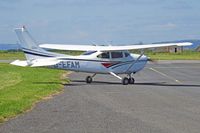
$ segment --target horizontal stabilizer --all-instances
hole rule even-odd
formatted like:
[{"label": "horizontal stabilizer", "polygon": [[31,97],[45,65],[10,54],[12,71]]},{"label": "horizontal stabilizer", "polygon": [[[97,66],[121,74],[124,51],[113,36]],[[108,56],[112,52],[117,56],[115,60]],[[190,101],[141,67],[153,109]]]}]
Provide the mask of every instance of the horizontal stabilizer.
[{"label": "horizontal stabilizer", "polygon": [[10,63],[10,64],[18,66],[23,66],[24,67],[29,65],[27,61],[24,61],[16,60]]},{"label": "horizontal stabilizer", "polygon": [[60,62],[59,60],[55,59],[35,59],[37,60],[33,60],[31,63],[31,67],[37,67],[46,66],[50,66],[55,65]]}]

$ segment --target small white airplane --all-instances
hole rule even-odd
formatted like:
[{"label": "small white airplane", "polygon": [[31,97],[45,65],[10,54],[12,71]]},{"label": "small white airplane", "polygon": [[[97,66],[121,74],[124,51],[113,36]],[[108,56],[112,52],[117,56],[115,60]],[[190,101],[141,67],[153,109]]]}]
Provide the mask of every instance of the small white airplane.
[{"label": "small white airplane", "polygon": [[[105,46],[83,45],[72,45],[66,44],[68,45],[60,44],[39,44],[34,40],[25,27],[21,28],[14,29],[19,39],[20,43],[22,49],[25,54],[27,60],[24,61],[16,60],[10,64],[20,66],[40,67],[47,66],[51,68],[68,70],[72,71],[81,72],[91,73],[94,75],[86,77],[86,82],[91,83],[93,77],[97,74],[110,74],[117,78],[121,80],[123,85],[134,84],[135,82],[133,75],[144,68],[149,58],[145,56],[143,51],[140,55],[136,54],[131,54],[128,50],[143,49],[160,47],[175,46],[184,46],[193,45],[189,42],[179,43],[151,44],[141,45],[115,46]],[[54,53],[56,52],[50,52],[42,48],[50,49],[65,50],[82,51],[86,52],[81,55],[76,56]],[[118,75],[121,74],[125,74],[128,76],[123,78]]]}]

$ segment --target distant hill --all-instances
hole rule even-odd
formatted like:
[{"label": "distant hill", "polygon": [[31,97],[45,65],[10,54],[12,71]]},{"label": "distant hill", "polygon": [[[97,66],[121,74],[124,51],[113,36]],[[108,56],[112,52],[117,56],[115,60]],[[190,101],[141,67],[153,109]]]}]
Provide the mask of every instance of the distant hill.
[{"label": "distant hill", "polygon": [[20,49],[20,48],[19,44],[0,44],[0,50],[16,50]]},{"label": "distant hill", "polygon": [[186,42],[190,42],[194,45],[188,46],[187,46],[184,48],[191,49],[195,49],[199,47],[200,45],[200,40],[181,40],[177,41],[171,41],[161,42],[157,42],[153,44],[160,43],[179,43]]}]

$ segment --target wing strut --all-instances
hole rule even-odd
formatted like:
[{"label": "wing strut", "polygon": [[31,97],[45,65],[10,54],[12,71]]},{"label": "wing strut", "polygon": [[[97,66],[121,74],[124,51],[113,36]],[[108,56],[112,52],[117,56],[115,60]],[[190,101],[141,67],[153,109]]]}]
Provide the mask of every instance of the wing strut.
[{"label": "wing strut", "polygon": [[126,71],[128,73],[131,67],[144,55],[144,51],[142,49],[141,54],[134,62],[133,60],[133,62],[128,68]]},{"label": "wing strut", "polygon": [[112,72],[109,72],[110,74],[119,79],[122,80],[122,78],[116,74]]}]

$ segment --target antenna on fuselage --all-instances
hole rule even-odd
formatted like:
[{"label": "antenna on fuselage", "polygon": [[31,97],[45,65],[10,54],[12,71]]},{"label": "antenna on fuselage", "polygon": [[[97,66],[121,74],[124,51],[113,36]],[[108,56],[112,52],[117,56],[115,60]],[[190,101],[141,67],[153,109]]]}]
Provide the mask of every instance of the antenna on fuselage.
[{"label": "antenna on fuselage", "polygon": [[112,46],[113,41],[105,41],[107,46]]},{"label": "antenna on fuselage", "polygon": [[94,42],[90,43],[94,46],[99,46]]}]

